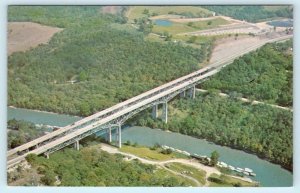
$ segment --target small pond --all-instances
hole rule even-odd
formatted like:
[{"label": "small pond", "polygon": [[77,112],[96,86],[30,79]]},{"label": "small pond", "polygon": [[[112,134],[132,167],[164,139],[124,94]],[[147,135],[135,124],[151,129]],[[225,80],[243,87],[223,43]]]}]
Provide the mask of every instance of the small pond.
[{"label": "small pond", "polygon": [[168,20],[164,20],[159,19],[155,20],[154,19],[154,23],[157,25],[162,26],[171,26],[172,24],[172,22]]},{"label": "small pond", "polygon": [[287,20],[278,20],[267,22],[268,25],[279,27],[293,27],[293,20],[291,19]]}]

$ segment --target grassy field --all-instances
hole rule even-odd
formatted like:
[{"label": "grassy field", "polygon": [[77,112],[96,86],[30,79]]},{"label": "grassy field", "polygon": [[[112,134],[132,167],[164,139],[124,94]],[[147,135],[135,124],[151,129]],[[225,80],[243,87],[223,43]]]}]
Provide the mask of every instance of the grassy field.
[{"label": "grassy field", "polygon": [[213,178],[220,182],[214,182],[210,180],[209,185],[211,187],[232,187],[236,186],[247,187],[254,187],[255,185],[255,183],[252,183],[248,182],[235,178],[228,176],[222,175],[220,176],[216,174],[212,174],[209,178]]},{"label": "grassy field", "polygon": [[180,33],[191,32],[196,30],[195,28],[188,26],[187,25],[182,23],[178,23],[172,22],[172,25],[170,26],[166,26],[154,25],[153,30],[152,28],[152,32],[157,33],[162,33],[167,32],[173,35]]},{"label": "grassy field", "polygon": [[221,25],[229,24],[230,22],[224,19],[220,18],[215,18],[217,19],[213,19],[206,21],[187,22],[183,23],[173,22],[171,26],[166,26],[154,25],[153,30],[154,33],[160,33],[167,32],[173,35],[180,33],[192,32],[195,31],[208,29],[215,28]]},{"label": "grassy field", "polygon": [[174,171],[176,171],[192,177],[196,179],[202,184],[204,185],[206,182],[205,175],[206,177],[206,172],[202,170],[197,169],[193,167],[188,166],[178,163],[172,163],[167,165],[168,168]]},{"label": "grassy field", "polygon": [[123,152],[130,153],[142,158],[153,160],[158,160],[162,161],[169,160],[175,158],[187,158],[187,156],[180,154],[174,152],[170,154],[164,154],[160,153],[161,149],[153,150],[151,150],[147,147],[143,147],[139,146],[135,147],[126,145],[122,145],[124,146],[120,149]]},{"label": "grassy field", "polygon": [[155,15],[163,15],[171,13],[173,14],[177,13],[177,15],[182,15],[182,14],[190,12],[192,14],[196,15],[200,14],[205,15],[209,15],[212,13],[211,12],[203,8],[194,6],[133,6],[132,8],[131,6],[129,12],[128,17],[131,22],[132,20],[146,16],[144,13],[143,15],[143,13],[145,9],[149,10],[149,12],[150,16],[154,14]]},{"label": "grassy field", "polygon": [[209,29],[217,27],[221,25],[229,24],[230,22],[222,18],[216,18],[211,20],[205,21],[203,21],[191,22],[191,26],[196,29],[200,30]]}]

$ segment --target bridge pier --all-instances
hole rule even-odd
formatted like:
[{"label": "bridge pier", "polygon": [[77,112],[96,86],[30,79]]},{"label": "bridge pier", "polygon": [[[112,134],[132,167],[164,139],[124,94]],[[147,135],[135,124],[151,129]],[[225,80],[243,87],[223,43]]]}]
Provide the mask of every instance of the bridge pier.
[{"label": "bridge pier", "polygon": [[117,129],[118,135],[118,147],[121,148],[122,146],[121,133],[121,124],[119,124]]},{"label": "bridge pier", "polygon": [[167,123],[168,119],[168,105],[166,101],[164,104],[163,102],[163,107],[162,118],[165,123]]},{"label": "bridge pier", "polygon": [[47,153],[45,154],[44,154],[47,160],[48,158],[49,160],[49,154]]},{"label": "bridge pier", "polygon": [[193,99],[195,98],[195,92],[196,88],[195,90],[195,85],[189,89],[189,97]]},{"label": "bridge pier", "polygon": [[112,141],[112,137],[111,128],[112,130],[111,126],[109,126],[108,131],[108,139],[110,144]]},{"label": "bridge pier", "polygon": [[183,98],[186,96],[186,91],[184,89],[184,91],[180,93],[180,97]]},{"label": "bridge pier", "polygon": [[158,105],[157,104],[153,106],[152,109],[152,118],[155,119],[158,117]]},{"label": "bridge pier", "polygon": [[76,140],[75,144],[74,142],[74,147],[78,152],[79,150],[79,140]]}]

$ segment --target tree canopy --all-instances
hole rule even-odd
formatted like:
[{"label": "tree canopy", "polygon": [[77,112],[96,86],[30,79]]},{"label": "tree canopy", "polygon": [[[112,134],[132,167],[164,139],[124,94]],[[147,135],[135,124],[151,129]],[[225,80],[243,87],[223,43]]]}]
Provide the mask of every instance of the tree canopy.
[{"label": "tree canopy", "polygon": [[290,40],[285,42],[268,44],[258,50],[245,55],[237,59],[231,64],[227,66],[209,80],[205,82],[200,86],[205,89],[217,89],[228,94],[236,92],[242,96],[250,99],[262,101],[273,104],[290,107],[293,105],[293,99],[292,95],[293,87],[292,88],[293,80],[293,56],[290,51],[294,42]]},{"label": "tree canopy", "polygon": [[[12,54],[8,59],[8,104],[18,107],[85,116],[106,108],[174,79],[198,69],[199,63],[205,59],[207,46],[197,49],[171,42],[164,44],[145,41],[143,32],[119,30],[110,25],[119,20],[113,15],[104,15],[95,12],[99,7],[78,7],[63,9],[59,5],[55,11],[58,15],[52,14],[53,6],[36,7],[26,7],[11,6],[9,10],[9,21],[16,21],[31,20],[51,25],[60,26],[63,21],[69,23],[64,25],[65,29],[53,37],[48,44],[40,46],[24,53],[20,52]],[[85,19],[78,18],[75,23],[73,16],[77,14]],[[46,15],[50,15],[48,21]]]}]

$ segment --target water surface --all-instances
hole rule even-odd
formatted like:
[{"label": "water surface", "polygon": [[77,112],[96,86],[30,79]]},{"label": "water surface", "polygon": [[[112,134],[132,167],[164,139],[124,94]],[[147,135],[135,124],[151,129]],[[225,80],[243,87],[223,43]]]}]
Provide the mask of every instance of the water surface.
[{"label": "water surface", "polygon": [[[261,186],[270,186],[274,187],[279,186],[292,186],[293,177],[292,173],[280,167],[280,166],[261,159],[254,155],[245,152],[214,144],[201,139],[199,139],[185,135],[163,131],[158,129],[152,129],[145,127],[124,127],[122,131],[122,141],[124,142],[128,140],[143,145],[151,146],[157,143],[162,145],[166,145],[193,153],[210,156],[211,152],[215,150],[219,152],[220,156],[220,160],[234,166],[243,168],[247,167],[253,169],[257,176],[252,179],[260,182]],[[81,118],[77,117],[74,117],[66,115],[57,114],[21,109],[8,108],[8,119],[14,118],[18,120],[25,120],[33,122],[37,124],[43,124],[61,126],[65,126]]]},{"label": "water surface", "polygon": [[293,27],[293,20],[289,19],[290,20],[277,20],[268,22],[266,23],[272,26],[279,27]]},{"label": "water surface", "polygon": [[158,20],[154,20],[154,22],[156,25],[163,26],[167,27],[172,25],[172,22],[168,20],[156,19]]}]

